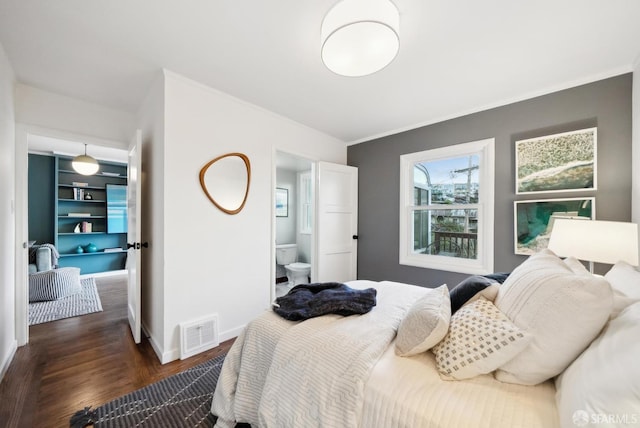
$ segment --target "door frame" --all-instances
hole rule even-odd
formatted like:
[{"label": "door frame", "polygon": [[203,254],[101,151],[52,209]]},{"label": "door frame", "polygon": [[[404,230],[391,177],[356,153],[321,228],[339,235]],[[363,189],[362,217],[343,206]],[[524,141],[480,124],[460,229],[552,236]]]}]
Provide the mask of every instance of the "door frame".
[{"label": "door frame", "polygon": [[15,323],[17,346],[23,346],[29,342],[28,310],[28,249],[24,246],[28,241],[28,169],[29,137],[33,135],[72,141],[85,142],[92,145],[96,145],[119,149],[127,150],[128,143],[60,130],[20,123],[15,124],[15,158],[16,162],[15,169],[16,180],[15,189],[15,241],[14,245],[16,254],[15,261]]},{"label": "door frame", "polygon": [[[317,190],[316,181],[316,173],[318,160],[305,154],[275,147],[273,147],[272,154],[271,202],[271,250],[270,289],[270,301],[273,302],[276,297],[275,277],[276,273],[276,211],[275,213],[276,200],[275,191],[277,183],[277,158],[279,154],[299,158],[311,163],[314,196],[313,201],[315,213],[316,195]],[[316,219],[314,214],[312,223],[311,242],[310,246],[311,260],[311,281],[314,283],[317,269],[316,236]],[[296,236],[298,226],[296,224]]]}]

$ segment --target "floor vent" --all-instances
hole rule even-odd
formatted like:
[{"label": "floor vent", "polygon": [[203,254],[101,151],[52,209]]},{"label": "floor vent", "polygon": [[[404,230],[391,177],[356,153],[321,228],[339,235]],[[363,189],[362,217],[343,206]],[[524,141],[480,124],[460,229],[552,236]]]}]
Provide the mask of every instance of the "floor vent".
[{"label": "floor vent", "polygon": [[180,359],[184,359],[204,351],[215,347],[219,345],[218,330],[218,318],[216,314],[212,316],[198,320],[180,324],[180,333],[181,339],[180,352],[181,350]]}]

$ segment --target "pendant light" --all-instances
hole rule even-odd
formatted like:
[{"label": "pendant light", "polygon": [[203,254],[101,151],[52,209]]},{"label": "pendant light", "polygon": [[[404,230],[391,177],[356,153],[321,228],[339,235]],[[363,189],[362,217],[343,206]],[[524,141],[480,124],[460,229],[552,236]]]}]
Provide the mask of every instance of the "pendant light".
[{"label": "pendant light", "polygon": [[85,144],[85,151],[84,155],[79,155],[75,157],[72,161],[72,166],[74,170],[80,174],[85,175],[93,175],[98,171],[99,167],[98,162],[92,157],[87,155],[87,144]]},{"label": "pendant light", "polygon": [[331,71],[342,76],[357,77],[368,75],[376,72],[382,69],[392,62],[399,50],[399,12],[395,5],[389,0],[342,0],[333,6],[326,15],[321,26],[322,60]]}]

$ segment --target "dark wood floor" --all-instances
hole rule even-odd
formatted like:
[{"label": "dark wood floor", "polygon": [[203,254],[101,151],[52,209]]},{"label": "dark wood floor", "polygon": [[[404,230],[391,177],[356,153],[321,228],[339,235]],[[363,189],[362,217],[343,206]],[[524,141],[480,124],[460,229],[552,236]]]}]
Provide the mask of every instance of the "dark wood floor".
[{"label": "dark wood floor", "polygon": [[68,427],[70,415],[86,406],[96,407],[108,401],[191,367],[228,351],[233,341],[227,341],[218,347],[185,360],[161,365],[149,342],[145,338],[139,346],[133,342],[129,329],[126,312],[126,276],[100,278],[96,280],[104,311],[97,313],[31,326],[29,344],[19,348],[0,386],[0,427]]}]

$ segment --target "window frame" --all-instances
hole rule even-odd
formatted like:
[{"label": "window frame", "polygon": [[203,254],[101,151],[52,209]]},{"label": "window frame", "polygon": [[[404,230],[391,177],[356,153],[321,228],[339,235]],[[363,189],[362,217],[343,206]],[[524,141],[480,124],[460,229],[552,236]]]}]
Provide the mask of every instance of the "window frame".
[{"label": "window frame", "polygon": [[[298,173],[298,205],[299,209],[298,224],[298,233],[306,235],[311,235],[313,231],[313,223],[314,209],[313,205],[314,199],[313,193],[314,187],[312,172],[311,170]],[[309,217],[309,221],[307,224],[307,214]]]},{"label": "window frame", "polygon": [[[481,140],[401,155],[400,160],[400,199],[399,264],[404,265],[471,274],[487,274],[493,272],[494,256],[494,210],[495,190],[494,186],[495,168],[495,138],[489,138]],[[464,209],[477,209],[477,259],[471,259],[429,254],[416,254],[413,250],[413,226],[414,212],[427,209]],[[451,205],[439,204],[420,206],[414,205],[414,165],[418,162],[427,162],[447,159],[478,154],[480,160],[478,204],[455,204]]]}]

